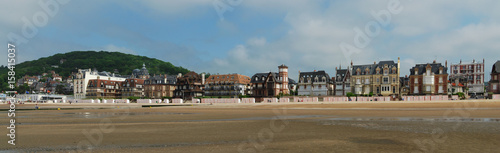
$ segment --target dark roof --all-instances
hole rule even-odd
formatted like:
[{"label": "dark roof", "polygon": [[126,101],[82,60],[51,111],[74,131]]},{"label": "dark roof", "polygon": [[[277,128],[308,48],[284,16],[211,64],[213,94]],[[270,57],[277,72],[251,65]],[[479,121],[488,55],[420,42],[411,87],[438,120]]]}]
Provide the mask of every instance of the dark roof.
[{"label": "dark roof", "polygon": [[345,77],[347,77],[349,71],[347,70],[349,69],[337,69],[336,72],[336,81],[344,81],[345,79]]},{"label": "dark roof", "polygon": [[289,80],[289,84],[296,84],[298,83],[294,80],[290,78],[287,80]]},{"label": "dark roof", "polygon": [[492,73],[500,73],[500,60],[498,61],[494,64],[492,69]]},{"label": "dark roof", "polygon": [[[380,74],[383,74],[383,68],[387,65],[389,69],[389,74],[392,74],[397,73],[397,70],[394,72],[393,72],[392,68],[397,68],[397,67],[397,63],[393,61],[379,61],[381,62],[367,65],[354,65],[352,71],[352,75],[358,75],[356,70],[360,69],[360,75],[373,75],[377,73],[376,69],[379,68],[380,68]],[[368,69],[368,72],[365,70]]]},{"label": "dark roof", "polygon": [[170,85],[176,84],[177,80],[177,76],[173,75],[167,75],[166,78],[166,83],[165,80],[165,75],[156,75],[154,76],[153,76],[145,80],[144,84],[172,84]]},{"label": "dark roof", "polygon": [[[270,73],[272,78],[273,76],[275,81],[276,79],[276,82],[282,82],[278,80],[279,73],[275,72],[270,72],[268,73],[258,73],[252,76],[251,81],[251,83],[264,83],[267,79],[267,78]],[[265,77],[264,78],[264,79],[261,78]]]},{"label": "dark roof", "polygon": [[[431,72],[435,74],[439,74],[439,69],[442,68],[443,68],[443,73],[441,74],[447,74],[447,67],[445,67],[440,63],[429,63],[425,64],[418,64],[410,69],[410,75],[423,75],[426,71],[427,64],[431,66]],[[418,74],[415,74],[415,68],[418,68]]]},{"label": "dark roof", "polygon": [[324,76],[326,78],[326,82],[330,82],[331,79],[329,75],[324,71],[318,71],[314,72],[300,72],[299,76],[299,80],[300,78],[304,78],[305,81],[307,78],[311,78],[311,80],[313,80],[314,83],[314,78],[318,77],[317,78],[321,81],[321,80]]}]

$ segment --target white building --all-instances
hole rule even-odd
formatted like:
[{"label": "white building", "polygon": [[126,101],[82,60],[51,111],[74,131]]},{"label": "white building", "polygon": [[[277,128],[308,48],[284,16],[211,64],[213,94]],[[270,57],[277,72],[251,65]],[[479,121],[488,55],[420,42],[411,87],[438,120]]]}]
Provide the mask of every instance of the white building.
[{"label": "white building", "polygon": [[92,79],[97,79],[99,76],[99,79],[103,79],[113,81],[125,81],[126,79],[125,77],[121,77],[114,74],[115,73],[103,72],[97,72],[97,70],[92,71],[91,69],[79,69],[74,80],[74,98],[77,99],[84,99],[86,96],[86,91],[88,83],[88,81]]},{"label": "white building", "polygon": [[17,100],[26,101],[43,101],[47,101],[51,100],[52,101],[57,100],[58,102],[65,101],[67,100],[67,96],[63,95],[59,95],[45,94],[20,94],[16,96],[19,99]]},{"label": "white building", "polygon": [[312,72],[299,72],[299,80],[297,88],[298,90],[298,95],[319,96],[324,96],[333,95],[334,89],[334,84],[330,77],[329,76],[325,71],[316,71]]}]

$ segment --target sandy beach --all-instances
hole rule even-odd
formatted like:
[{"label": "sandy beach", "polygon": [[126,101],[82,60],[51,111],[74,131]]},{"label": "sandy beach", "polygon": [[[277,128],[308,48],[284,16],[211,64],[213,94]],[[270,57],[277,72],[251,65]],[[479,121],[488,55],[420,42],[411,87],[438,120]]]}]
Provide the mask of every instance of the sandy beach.
[{"label": "sandy beach", "polygon": [[[405,102],[387,103],[355,103],[343,104],[335,103],[241,104],[190,104],[165,106],[153,104],[151,108],[136,104],[37,104],[42,110],[26,110],[34,108],[34,104],[16,105],[16,142],[16,146],[9,145],[5,134],[0,150],[18,152],[36,151],[41,152],[498,152],[500,148],[500,101],[482,100],[480,101],[467,101],[424,103],[409,103]],[[7,134],[9,118],[5,112],[0,118],[1,132]],[[8,109],[8,104],[1,104],[0,109]]]}]

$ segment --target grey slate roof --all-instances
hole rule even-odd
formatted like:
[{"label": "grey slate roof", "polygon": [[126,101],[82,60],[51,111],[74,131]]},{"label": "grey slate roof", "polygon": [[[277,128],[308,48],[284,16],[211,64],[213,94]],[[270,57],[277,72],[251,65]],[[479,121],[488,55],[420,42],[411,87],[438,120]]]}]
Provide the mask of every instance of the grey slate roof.
[{"label": "grey slate roof", "polygon": [[[392,68],[395,67],[397,68],[397,63],[396,63],[393,61],[380,61],[380,62],[376,64],[362,65],[354,65],[352,71],[352,75],[358,75],[357,72],[356,74],[358,67],[361,71],[359,75],[371,75],[376,74],[376,69],[379,68],[380,68],[380,72],[382,75],[384,66],[387,64],[389,69],[389,74],[397,73],[397,72],[393,72]],[[367,72],[364,70],[368,69],[369,71]],[[397,69],[395,70],[397,71]]]},{"label": "grey slate roof", "polygon": [[492,69],[492,73],[500,73],[500,60],[498,61],[494,64]]},{"label": "grey slate roof", "polygon": [[307,80],[310,76],[311,80],[315,81],[314,80],[314,78],[318,77],[318,78],[321,82],[321,80],[324,76],[326,78],[326,82],[330,82],[331,80],[331,79],[328,74],[324,71],[318,71],[316,72],[301,72],[299,75],[299,80],[300,78],[304,78],[304,80]]},{"label": "grey slate roof", "polygon": [[143,83],[148,84],[169,84],[173,85],[176,84],[177,80],[177,76],[173,75],[167,75],[167,80],[165,83],[165,75],[155,75],[157,76],[152,76]]},{"label": "grey slate roof", "polygon": [[[275,82],[282,82],[278,80],[279,75],[280,74],[276,72],[269,72],[269,73],[258,73],[252,76],[251,81],[251,83],[263,83],[267,80],[267,76],[271,73],[271,77],[273,77],[275,81],[276,79],[277,81]],[[264,79],[261,78],[264,77]]]},{"label": "grey slate roof", "polygon": [[346,76],[347,76],[348,72],[348,70],[346,69],[339,69],[337,70],[336,71],[336,81],[344,81]]},{"label": "grey slate roof", "polygon": [[[445,67],[440,63],[429,63],[425,64],[418,64],[410,69],[410,75],[423,75],[426,71],[427,64],[431,66],[431,72],[435,74],[439,74],[439,68],[443,67],[443,74],[448,74],[447,71],[447,67]],[[415,68],[418,68],[418,74],[415,74]]]}]

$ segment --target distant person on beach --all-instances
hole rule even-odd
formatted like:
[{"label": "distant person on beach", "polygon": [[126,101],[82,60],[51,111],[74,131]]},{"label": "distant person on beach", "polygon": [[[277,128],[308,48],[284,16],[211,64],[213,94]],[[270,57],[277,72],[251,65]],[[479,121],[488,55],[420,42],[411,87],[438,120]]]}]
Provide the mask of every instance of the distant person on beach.
[{"label": "distant person on beach", "polygon": [[35,105],[35,109],[37,109],[38,111],[39,108],[37,104]]}]

